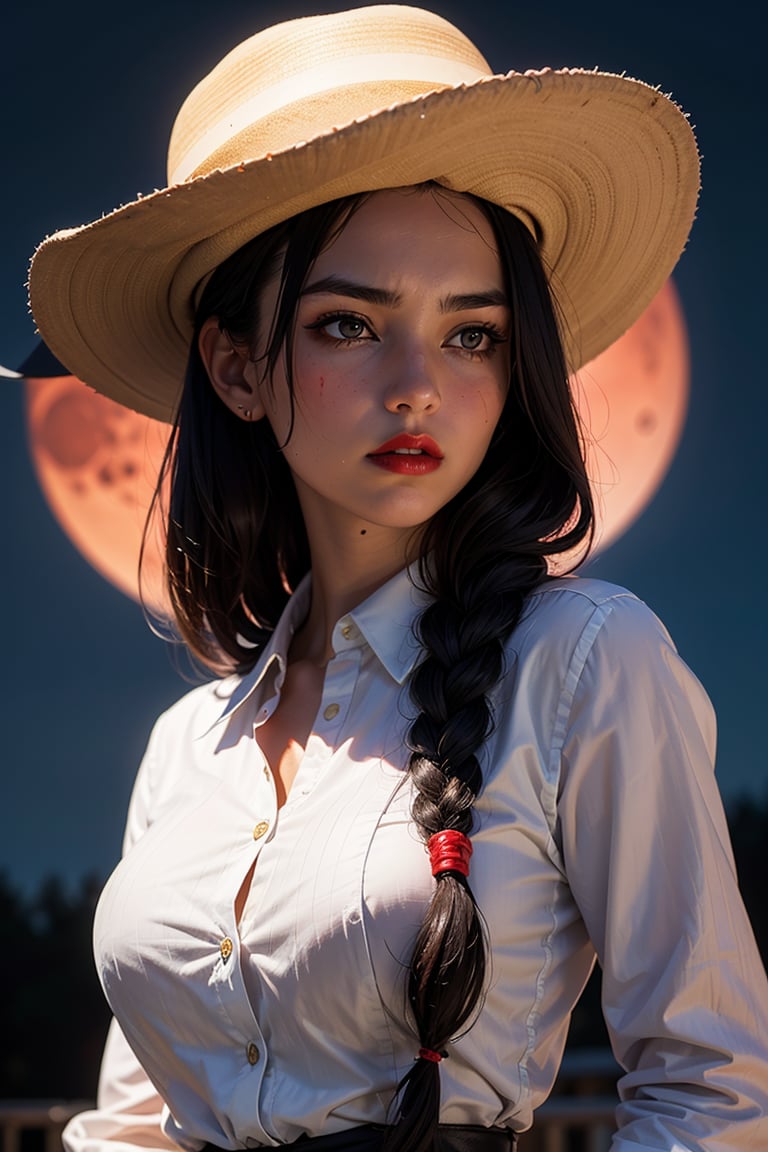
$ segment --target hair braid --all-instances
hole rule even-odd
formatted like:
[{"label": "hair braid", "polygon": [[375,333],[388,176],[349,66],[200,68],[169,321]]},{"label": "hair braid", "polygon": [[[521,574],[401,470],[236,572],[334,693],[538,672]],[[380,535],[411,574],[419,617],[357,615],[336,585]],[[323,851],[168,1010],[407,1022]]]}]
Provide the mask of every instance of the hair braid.
[{"label": "hair braid", "polygon": [[[494,725],[490,694],[505,673],[505,644],[520,619],[530,592],[547,578],[547,556],[579,546],[592,530],[592,505],[554,309],[540,261],[528,233],[512,217],[491,205],[483,206],[496,234],[513,318],[516,358],[505,408],[482,466],[463,491],[430,521],[421,543],[420,581],[433,598],[418,620],[418,636],[425,654],[410,679],[410,697],[419,711],[408,733],[409,771],[415,788],[412,817],[425,844],[432,834],[447,829],[471,833],[474,802],[483,784],[478,754]],[[449,870],[439,875],[414,945],[408,981],[408,996],[421,1048],[440,1054],[480,1008],[486,976],[486,934],[483,920],[466,877]],[[383,1145],[388,1152],[430,1152],[435,1147],[440,1105],[439,1063],[420,1056],[398,1086],[399,1114]]]},{"label": "hair braid", "polygon": [[[418,621],[418,635],[426,655],[412,674],[410,696],[419,711],[408,732],[409,770],[416,791],[411,814],[425,843],[432,834],[449,828],[471,835],[474,803],[483,781],[477,753],[494,726],[489,694],[504,672],[504,640],[519,619],[524,597],[522,589],[508,586],[509,570],[503,576],[497,571],[474,579],[466,572],[463,597],[439,596],[428,605]],[[484,922],[466,877],[450,870],[439,875],[415,944],[408,982],[408,996],[422,1047],[440,1053],[472,1017],[482,997],[486,973],[486,947]],[[439,1111],[439,1065],[430,1059],[419,1058],[400,1084],[400,1117],[384,1147],[402,1152],[424,1152],[431,1148]]]}]

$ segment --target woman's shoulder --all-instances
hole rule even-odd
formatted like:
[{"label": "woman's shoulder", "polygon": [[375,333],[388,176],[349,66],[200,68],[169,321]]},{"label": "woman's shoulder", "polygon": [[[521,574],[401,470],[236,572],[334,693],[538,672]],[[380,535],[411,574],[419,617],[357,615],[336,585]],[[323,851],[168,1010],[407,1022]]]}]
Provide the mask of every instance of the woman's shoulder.
[{"label": "woman's shoulder", "polygon": [[648,683],[661,682],[672,673],[676,679],[693,682],[695,678],[680,654],[668,629],[648,604],[627,588],[595,578],[569,576],[548,581],[531,593],[521,619],[507,644],[507,671],[515,673],[510,683],[531,693],[531,699],[549,699],[552,709],[563,709],[580,684],[614,685],[620,669],[639,685],[644,678]]},{"label": "woman's shoulder", "polygon": [[558,640],[567,646],[569,641],[574,642],[587,632],[593,640],[599,633],[607,631],[619,641],[643,634],[651,634],[671,644],[668,631],[653,610],[633,592],[624,587],[601,579],[584,576],[566,576],[546,581],[531,593],[518,630],[517,639],[534,640],[545,639]]},{"label": "woman's shoulder", "polygon": [[711,726],[712,707],[705,689],[681,654],[665,624],[643,600],[624,587],[588,577],[567,577],[546,582],[531,595],[525,614],[509,641],[508,670],[515,670],[517,687],[524,686],[532,700],[547,698],[553,711],[564,717],[578,696],[626,701],[666,697],[667,701],[685,698]]},{"label": "woman's shoulder", "polygon": [[[560,769],[560,750],[580,731],[583,748],[599,733],[621,728],[640,747],[647,736],[649,748],[652,733],[680,727],[703,732],[708,749],[714,747],[714,713],[705,689],[678,651],[665,625],[644,601],[624,587],[588,577],[569,577],[548,581],[531,594],[524,615],[507,644],[506,671],[495,700],[498,726],[514,743],[544,750],[542,761],[555,781]],[[521,742],[520,730],[529,734]]]},{"label": "woman's shoulder", "polygon": [[562,606],[568,604],[572,607],[592,605],[596,607],[615,602],[623,602],[627,600],[642,604],[643,603],[633,591],[621,585],[598,578],[585,575],[565,575],[548,579],[535,588],[531,594],[531,600],[541,600],[547,603],[559,602]]},{"label": "woman's shoulder", "polygon": [[134,842],[152,822],[165,803],[173,805],[185,789],[194,789],[201,778],[216,775],[217,758],[214,754],[223,737],[220,723],[244,696],[244,686],[251,678],[234,675],[204,682],[189,690],[159,715],[154,724],[135,780],[127,822],[125,847]]}]

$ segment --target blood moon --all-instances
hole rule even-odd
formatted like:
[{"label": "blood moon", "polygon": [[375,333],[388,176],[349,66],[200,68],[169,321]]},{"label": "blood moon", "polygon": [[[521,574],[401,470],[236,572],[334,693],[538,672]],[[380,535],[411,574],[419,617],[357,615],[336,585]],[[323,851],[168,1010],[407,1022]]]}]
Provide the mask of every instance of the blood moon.
[{"label": "blood moon", "polygon": [[[169,433],[169,426],[134,412],[91,390],[73,375],[26,379],[27,430],[36,474],[50,508],[72,543],[95,569],[122,592],[138,600],[140,596],[138,570],[141,540]],[[147,534],[141,582],[141,598],[151,611],[167,615],[163,576],[163,547],[160,526],[157,522]]]},{"label": "blood moon", "polygon": [[[142,533],[169,430],[166,425],[129,410],[92,391],[72,375],[27,379],[27,410],[30,445],[37,476],[52,511],[67,535],[92,566],[127,595],[139,599],[138,562]],[[588,470],[595,491],[598,516],[598,550],[623,533],[655,494],[675,453],[683,427],[688,398],[689,372],[688,341],[677,291],[669,279],[633,327],[610,348],[578,372],[572,382],[585,434]],[[154,611],[165,612],[162,533],[156,525],[147,537],[142,580],[143,601]]]},{"label": "blood moon", "polygon": [[677,292],[670,278],[632,327],[602,354],[579,371],[572,381],[576,403],[585,432],[587,465],[596,502],[597,524],[596,549],[603,548],[623,533],[649,503],[659,487],[676,452],[683,429],[689,396],[689,348],[684,316]]},{"label": "blood moon", "polygon": [[572,383],[580,418],[585,428],[588,472],[592,481],[598,515],[598,548],[604,548],[630,527],[658,489],[677,450],[689,399],[690,361],[685,320],[674,283],[669,279],[628,332],[577,373]]}]

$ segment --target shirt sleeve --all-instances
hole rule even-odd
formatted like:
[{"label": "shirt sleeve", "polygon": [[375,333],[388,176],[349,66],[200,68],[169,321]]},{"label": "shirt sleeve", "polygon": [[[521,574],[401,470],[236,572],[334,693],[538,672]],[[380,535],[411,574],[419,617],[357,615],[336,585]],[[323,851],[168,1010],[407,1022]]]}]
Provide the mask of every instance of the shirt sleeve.
[{"label": "shirt sleeve", "polygon": [[768,983],[739,891],[725,817],[714,774],[715,725],[711,705],[700,684],[679,657],[664,628],[643,604],[628,595],[598,609],[605,614],[578,675],[563,741],[561,786],[558,807],[559,835],[568,880],[597,953],[603,976],[603,1009],[614,1052],[625,1073],[619,1082],[620,1101],[612,1152],[733,1152],[768,1148]]},{"label": "shirt sleeve", "polygon": [[[102,1059],[95,1109],[78,1114],[67,1125],[61,1138],[66,1152],[130,1152],[138,1148],[165,1151],[178,1148],[164,1133],[161,1126],[164,1104],[127,1042],[117,1022],[112,1019]],[[157,749],[160,721],[153,731],[135,781],[129,808],[123,847],[124,854],[149,826],[157,763]]]},{"label": "shirt sleeve", "polygon": [[79,1114],[70,1121],[63,1134],[64,1147],[69,1152],[134,1152],[136,1148],[165,1151],[178,1148],[164,1133],[161,1127],[163,1103],[126,1041],[116,1021],[112,1019],[103,1056],[96,1108]]}]

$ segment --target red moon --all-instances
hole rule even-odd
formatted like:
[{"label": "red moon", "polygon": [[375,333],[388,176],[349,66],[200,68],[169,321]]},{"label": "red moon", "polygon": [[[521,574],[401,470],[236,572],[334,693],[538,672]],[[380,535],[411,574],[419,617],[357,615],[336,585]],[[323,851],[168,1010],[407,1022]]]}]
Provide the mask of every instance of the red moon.
[{"label": "red moon", "polygon": [[587,465],[596,503],[597,529],[595,551],[606,547],[630,526],[658,490],[678,447],[685,420],[689,394],[689,348],[683,312],[675,286],[669,279],[633,326],[623,336],[572,378],[574,397],[585,432]]},{"label": "red moon", "polygon": [[[168,426],[125,408],[91,390],[73,376],[27,379],[27,415],[31,454],[43,492],[60,525],[88,562],[124,593],[139,600],[138,561],[142,532],[168,435]],[[688,400],[689,358],[684,318],[676,290],[669,279],[636,323],[616,343],[576,374],[571,382],[585,433],[588,471],[596,497],[598,532],[594,554],[623,533],[655,494],[675,453],[683,427]],[[161,535],[156,528],[147,537],[142,584],[143,601],[155,612],[167,613]]]},{"label": "red moon", "polygon": [[[170,429],[168,425],[136,413],[91,390],[74,376],[27,378],[26,385],[28,434],[33,462],[42,490],[59,524],[87,561],[103,576],[124,593],[139,601],[138,565],[142,534]],[[163,548],[159,529],[147,535],[140,597],[151,611],[167,615],[163,576]]]}]

